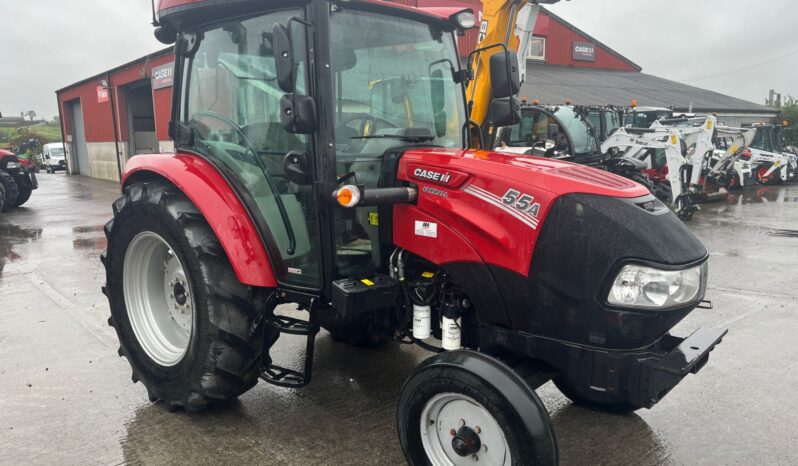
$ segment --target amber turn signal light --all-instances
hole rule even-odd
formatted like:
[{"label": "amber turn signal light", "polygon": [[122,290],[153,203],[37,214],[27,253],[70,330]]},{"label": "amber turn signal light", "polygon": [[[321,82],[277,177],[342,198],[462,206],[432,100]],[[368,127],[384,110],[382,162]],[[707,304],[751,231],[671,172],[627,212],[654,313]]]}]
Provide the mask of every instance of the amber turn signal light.
[{"label": "amber turn signal light", "polygon": [[350,208],[355,206],[361,201],[361,193],[358,187],[353,185],[345,185],[334,192],[333,195],[340,206]]}]

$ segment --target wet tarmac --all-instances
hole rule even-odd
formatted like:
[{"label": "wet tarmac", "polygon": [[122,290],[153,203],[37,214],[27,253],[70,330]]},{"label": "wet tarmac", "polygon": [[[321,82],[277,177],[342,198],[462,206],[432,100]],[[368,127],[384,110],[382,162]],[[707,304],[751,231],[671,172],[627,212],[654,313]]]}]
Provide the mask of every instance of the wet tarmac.
[{"label": "wet tarmac", "polygon": [[[40,188],[25,207],[0,216],[0,464],[156,464],[381,465],[404,464],[394,425],[395,402],[404,379],[428,353],[395,343],[378,350],[355,349],[332,341],[324,331],[319,337],[313,384],[299,391],[260,384],[233,403],[198,414],[168,413],[162,405],[149,403],[143,385],[131,383],[129,363],[116,355],[116,335],[106,322],[109,312],[100,288],[104,280],[99,254],[106,247],[101,227],[110,215],[110,204],[118,195],[118,185],[73,176],[40,174]],[[711,252],[709,298],[715,308],[695,311],[675,329],[682,336],[699,326],[729,327],[729,333],[700,374],[689,376],[656,407],[625,416],[602,414],[574,406],[549,383],[537,391],[551,412],[564,465],[699,465],[798,464],[798,358],[796,300],[798,296],[798,185],[748,190],[703,206],[690,225]],[[279,341],[273,357],[285,363],[299,357],[301,341]]]}]

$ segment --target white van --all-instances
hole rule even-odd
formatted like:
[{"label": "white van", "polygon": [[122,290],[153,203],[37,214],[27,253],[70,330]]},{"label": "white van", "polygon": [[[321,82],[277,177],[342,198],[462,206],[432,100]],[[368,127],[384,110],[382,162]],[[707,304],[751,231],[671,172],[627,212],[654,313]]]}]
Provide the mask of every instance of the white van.
[{"label": "white van", "polygon": [[66,171],[67,168],[64,147],[64,143],[48,143],[43,146],[43,160],[47,173],[54,173],[57,171],[62,170]]}]

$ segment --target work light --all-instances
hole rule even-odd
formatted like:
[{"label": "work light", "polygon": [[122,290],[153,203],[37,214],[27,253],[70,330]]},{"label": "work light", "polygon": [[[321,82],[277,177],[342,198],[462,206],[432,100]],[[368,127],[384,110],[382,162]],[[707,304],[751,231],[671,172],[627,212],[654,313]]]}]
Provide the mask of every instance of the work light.
[{"label": "work light", "polygon": [[476,25],[476,18],[472,11],[466,10],[455,14],[453,17],[455,22],[459,28],[464,29],[470,29]]}]

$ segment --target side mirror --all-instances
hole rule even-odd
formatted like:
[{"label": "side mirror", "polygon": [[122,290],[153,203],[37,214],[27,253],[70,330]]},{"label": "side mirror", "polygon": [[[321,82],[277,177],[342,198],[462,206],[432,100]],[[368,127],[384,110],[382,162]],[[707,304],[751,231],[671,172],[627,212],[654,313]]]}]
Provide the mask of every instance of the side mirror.
[{"label": "side mirror", "polygon": [[292,94],[288,93],[281,98],[280,105],[280,112],[281,126],[288,132],[294,134],[309,134],[315,132],[317,119],[316,116],[316,107],[313,98],[309,96]]},{"label": "side mirror", "polygon": [[159,26],[155,28],[154,34],[156,39],[163,44],[168,45],[174,44],[177,40],[177,33],[171,28],[164,26]]},{"label": "side mirror", "polygon": [[290,181],[299,185],[307,185],[311,183],[311,179],[309,165],[308,154],[303,152],[295,151],[290,151],[284,158],[283,162],[284,176]]},{"label": "side mirror", "polygon": [[521,118],[521,106],[520,101],[517,97],[512,96],[508,97],[496,99],[490,102],[489,111],[489,119],[492,125],[498,127],[505,126],[509,126],[520,122]]},{"label": "side mirror", "polygon": [[492,94],[494,99],[504,98],[516,95],[520,90],[519,66],[517,56],[514,51],[507,50],[503,50],[492,55],[489,62]]},{"label": "side mirror", "polygon": [[281,90],[287,93],[292,93],[294,90],[294,68],[291,43],[288,30],[286,26],[276,23],[273,27],[272,42],[274,53],[276,75],[278,84]]}]

